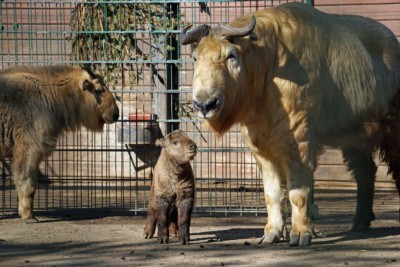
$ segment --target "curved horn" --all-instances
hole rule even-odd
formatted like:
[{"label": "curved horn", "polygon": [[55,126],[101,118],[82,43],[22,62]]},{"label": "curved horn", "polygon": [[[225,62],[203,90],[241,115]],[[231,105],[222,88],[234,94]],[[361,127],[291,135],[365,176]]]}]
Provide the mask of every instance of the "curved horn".
[{"label": "curved horn", "polygon": [[90,67],[91,66],[85,66],[81,68],[86,71],[93,80],[94,78],[95,80],[96,76],[92,71]]},{"label": "curved horn", "polygon": [[201,39],[209,34],[211,28],[209,25],[203,24],[187,34],[187,32],[191,27],[192,25],[187,26],[183,29],[181,30],[180,35],[180,41],[181,45],[185,45],[197,42],[199,42]]},{"label": "curved horn", "polygon": [[225,24],[219,24],[216,29],[217,34],[221,36],[229,38],[230,37],[243,37],[251,34],[253,31],[255,27],[256,23],[256,19],[254,15],[253,15],[250,22],[246,27],[240,28],[236,28],[229,26]]}]

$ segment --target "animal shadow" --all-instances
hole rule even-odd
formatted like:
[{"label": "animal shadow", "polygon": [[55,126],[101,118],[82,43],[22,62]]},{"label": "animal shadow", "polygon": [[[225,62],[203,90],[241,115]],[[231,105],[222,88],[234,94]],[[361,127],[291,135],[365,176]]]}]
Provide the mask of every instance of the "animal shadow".
[{"label": "animal shadow", "polygon": [[257,238],[261,238],[263,234],[263,228],[231,228],[231,229],[211,231],[194,233],[191,233],[192,241],[204,241],[209,242],[222,241],[226,241],[244,239]]}]

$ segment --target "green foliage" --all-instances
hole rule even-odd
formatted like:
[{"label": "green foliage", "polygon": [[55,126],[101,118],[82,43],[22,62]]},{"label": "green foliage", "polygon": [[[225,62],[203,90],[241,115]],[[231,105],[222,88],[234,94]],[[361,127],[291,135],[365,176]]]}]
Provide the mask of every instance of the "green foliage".
[{"label": "green foliage", "polygon": [[[152,74],[158,73],[155,65],[150,62],[152,58],[164,59],[173,48],[166,43],[168,39],[168,32],[176,27],[178,21],[168,9],[167,4],[148,4],[123,1],[116,3],[97,3],[92,0],[77,4],[70,21],[71,28],[73,32],[71,36],[72,47],[71,60],[81,62],[90,62],[94,68],[107,73],[109,83],[128,82],[131,87],[143,78],[144,68],[150,68]],[[138,61],[145,61],[144,64],[134,64]],[[159,77],[153,74],[152,79]]]}]

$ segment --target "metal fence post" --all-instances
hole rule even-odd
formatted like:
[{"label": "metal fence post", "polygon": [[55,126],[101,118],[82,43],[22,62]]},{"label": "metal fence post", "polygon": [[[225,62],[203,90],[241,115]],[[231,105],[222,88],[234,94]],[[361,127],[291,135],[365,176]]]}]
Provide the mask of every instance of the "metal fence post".
[{"label": "metal fence post", "polygon": [[[176,37],[177,33],[171,33],[168,37],[167,43],[170,48],[167,54],[167,60],[171,60],[172,62],[167,63],[167,90],[178,90],[179,86],[179,70],[176,63],[174,62],[180,58],[179,48],[179,44]],[[179,119],[179,93],[175,92],[167,93],[166,101],[167,101],[166,107],[167,109],[166,116],[167,114],[167,120],[172,120],[172,122],[167,122],[166,128],[166,132],[168,133],[180,128],[180,123],[176,121]],[[179,3],[171,3],[167,5],[168,16],[172,18],[177,18],[179,15]],[[174,25],[174,30],[177,30],[178,25]]]}]

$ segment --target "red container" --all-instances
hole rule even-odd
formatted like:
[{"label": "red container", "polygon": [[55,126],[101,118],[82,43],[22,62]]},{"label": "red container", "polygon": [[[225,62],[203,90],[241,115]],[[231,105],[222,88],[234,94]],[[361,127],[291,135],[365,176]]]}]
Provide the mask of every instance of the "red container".
[{"label": "red container", "polygon": [[156,121],[157,117],[157,115],[152,113],[129,113],[128,118],[130,123],[144,122],[149,121]]}]

